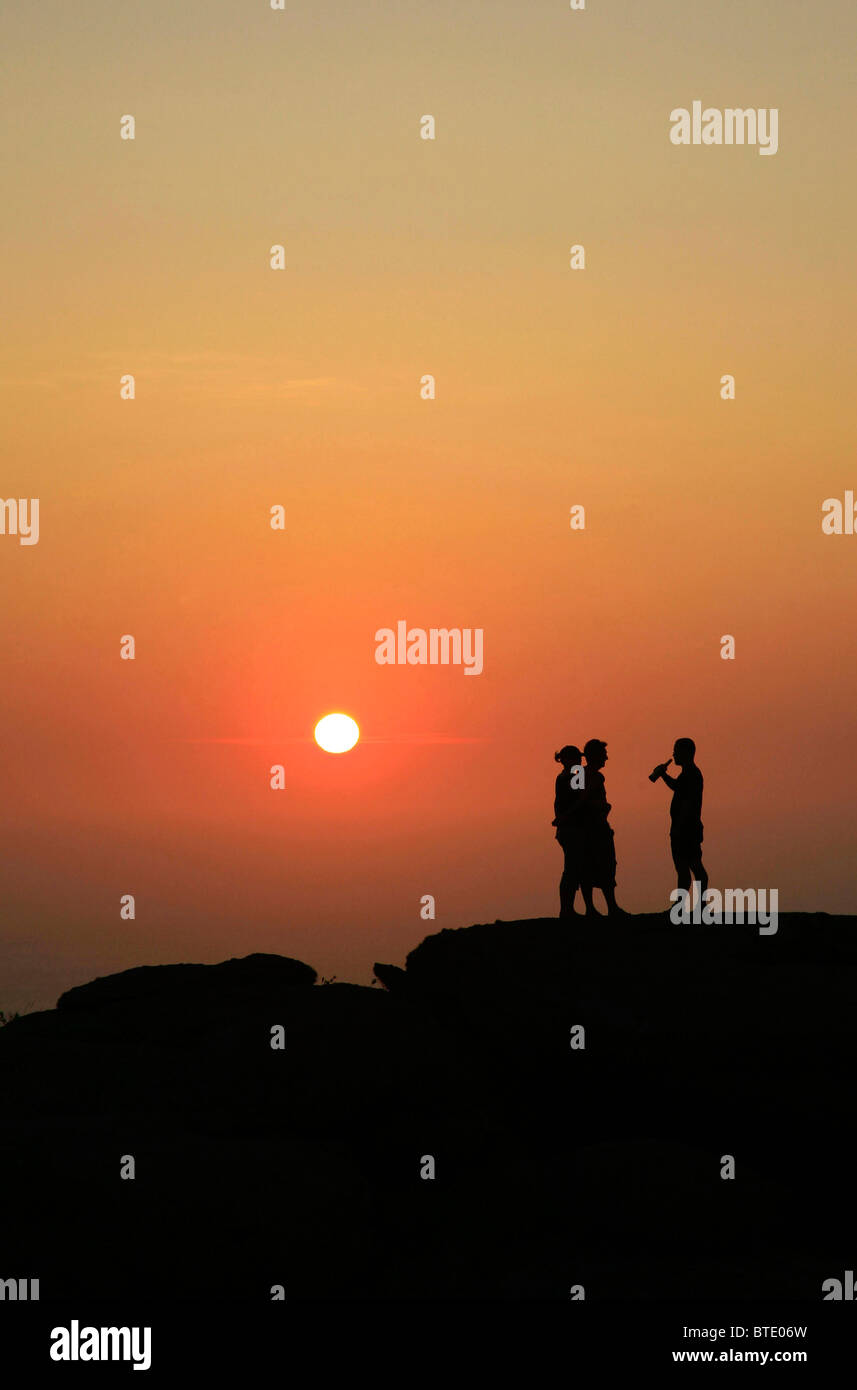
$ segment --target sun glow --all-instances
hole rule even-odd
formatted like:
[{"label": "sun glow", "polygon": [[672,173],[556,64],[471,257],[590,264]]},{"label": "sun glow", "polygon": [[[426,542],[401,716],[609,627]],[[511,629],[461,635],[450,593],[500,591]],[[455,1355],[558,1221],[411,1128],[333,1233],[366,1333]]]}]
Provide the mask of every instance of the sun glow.
[{"label": "sun glow", "polygon": [[323,750],[332,753],[343,753],[353,748],[359,739],[360,730],[354,719],[344,713],[332,713],[321,718],[315,726],[314,735],[316,741]]}]

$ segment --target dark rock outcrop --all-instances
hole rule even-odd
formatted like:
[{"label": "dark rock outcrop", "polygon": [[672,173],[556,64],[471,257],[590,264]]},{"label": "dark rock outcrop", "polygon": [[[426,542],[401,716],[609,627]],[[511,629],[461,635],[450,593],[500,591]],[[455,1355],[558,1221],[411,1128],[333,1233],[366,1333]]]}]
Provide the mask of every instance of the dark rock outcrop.
[{"label": "dark rock outcrop", "polygon": [[275,996],[280,989],[315,985],[317,972],[302,962],[272,954],[257,953],[243,958],[234,958],[216,965],[182,964],[136,967],[66,991],[57,1002],[58,1010],[91,1009],[107,1005],[157,1001],[175,1003],[187,1009],[205,998],[214,998],[226,1004],[233,995],[243,1000],[251,998],[261,1001]]},{"label": "dark rock outcrop", "polygon": [[[261,954],[220,964],[141,967],[66,992],[55,1010],[23,1017],[0,1029],[0,1183],[5,1197],[0,1278],[17,1272],[41,1279],[42,1297],[236,1297],[265,1301],[275,1283],[300,1298],[559,1298],[580,1282],[595,1299],[684,1297],[819,1298],[821,1281],[853,1266],[857,1237],[853,1188],[853,1061],[857,1036],[857,934],[853,917],[781,916],[777,936],[761,937],[753,926],[675,928],[661,915],[613,923],[501,922],[431,935],[409,954],[406,967],[375,966],[383,990],[343,984],[315,985],[315,971],[300,962]],[[735,1156],[735,1180],[719,1176],[725,1154]],[[136,1161],[133,1181],[119,1177],[125,1155]],[[420,1177],[429,1154],[437,1166],[433,1181]],[[284,1029],[284,1048],[270,1046],[277,1025]],[[569,1045],[581,1026],[586,1047]]]}]

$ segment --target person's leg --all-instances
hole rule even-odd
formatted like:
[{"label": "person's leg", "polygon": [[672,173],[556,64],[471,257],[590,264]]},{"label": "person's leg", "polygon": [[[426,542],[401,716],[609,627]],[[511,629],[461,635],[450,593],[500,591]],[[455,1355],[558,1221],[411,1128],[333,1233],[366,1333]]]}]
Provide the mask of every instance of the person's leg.
[{"label": "person's leg", "polygon": [[578,869],[580,888],[585,910],[584,915],[588,917],[601,917],[600,913],[594,908],[592,895],[597,874],[597,865],[594,855],[594,849],[591,830],[587,829],[583,833],[579,843]]},{"label": "person's leg", "polygon": [[689,893],[691,889],[691,866],[688,859],[681,846],[676,841],[671,841],[671,852],[678,879],[677,885],[679,889],[684,889]]},{"label": "person's leg", "polygon": [[619,907],[616,901],[615,892],[617,862],[615,852],[614,836],[612,830],[608,830],[608,837],[605,843],[605,870],[602,889],[607,905],[609,916],[625,915],[624,910]]},{"label": "person's leg", "polygon": [[608,915],[612,917],[620,916],[621,917],[628,915],[625,910],[617,904],[615,894],[615,884],[605,886],[602,890],[604,894],[608,909]]},{"label": "person's leg", "polygon": [[690,865],[694,878],[700,883],[700,890],[703,895],[707,889],[709,880],[707,873],[702,862],[702,853],[700,848],[690,860]]},{"label": "person's leg", "polygon": [[574,908],[574,900],[577,889],[577,869],[569,847],[562,845],[564,860],[563,872],[560,883],[560,918],[577,915]]},{"label": "person's leg", "polygon": [[602,915],[594,908],[592,895],[594,885],[590,882],[582,880],[580,886],[585,908],[585,916],[589,917]]}]

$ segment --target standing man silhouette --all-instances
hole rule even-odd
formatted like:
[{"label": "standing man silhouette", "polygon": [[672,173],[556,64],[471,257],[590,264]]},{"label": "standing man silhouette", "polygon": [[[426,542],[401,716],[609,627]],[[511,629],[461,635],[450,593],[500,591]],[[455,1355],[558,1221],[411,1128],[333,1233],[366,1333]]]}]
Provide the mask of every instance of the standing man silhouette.
[{"label": "standing man silhouette", "polygon": [[[699,885],[700,892],[704,894],[708,886],[708,876],[702,862],[703,828],[701,814],[704,781],[702,774],[694,760],[696,748],[693,739],[681,738],[675,741],[672,759],[654,769],[650,776],[652,782],[662,779],[673,791],[670,812],[671,819],[670,838],[671,851],[678,878],[678,888],[691,892],[692,876]],[[670,776],[666,770],[672,760],[682,769],[677,777]]]}]

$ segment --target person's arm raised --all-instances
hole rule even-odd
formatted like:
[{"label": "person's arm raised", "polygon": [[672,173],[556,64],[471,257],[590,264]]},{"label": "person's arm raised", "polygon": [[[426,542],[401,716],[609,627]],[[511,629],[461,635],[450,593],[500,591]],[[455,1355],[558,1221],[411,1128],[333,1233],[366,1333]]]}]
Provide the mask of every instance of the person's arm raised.
[{"label": "person's arm raised", "polygon": [[655,768],[650,776],[650,780],[655,781],[662,778],[667,785],[673,789],[675,789],[678,783],[678,779],[669,775],[666,770],[672,761],[671,758],[664,763]]}]

